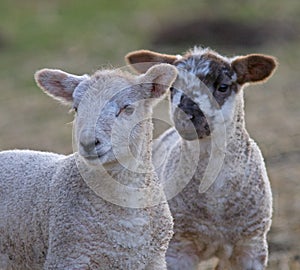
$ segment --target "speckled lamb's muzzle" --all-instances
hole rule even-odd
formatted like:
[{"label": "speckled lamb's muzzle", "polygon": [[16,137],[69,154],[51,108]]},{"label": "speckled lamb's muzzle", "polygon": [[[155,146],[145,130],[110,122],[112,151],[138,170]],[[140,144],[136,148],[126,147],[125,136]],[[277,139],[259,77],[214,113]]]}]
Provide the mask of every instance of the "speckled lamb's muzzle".
[{"label": "speckled lamb's muzzle", "polygon": [[[186,140],[192,140],[201,139],[209,136],[211,132],[209,126],[208,122],[203,112],[195,102],[186,95],[182,93],[180,101],[178,105],[173,112],[173,119],[176,129],[179,133],[182,138]],[[179,90],[172,89],[172,92]],[[172,99],[172,94],[171,97]]]}]

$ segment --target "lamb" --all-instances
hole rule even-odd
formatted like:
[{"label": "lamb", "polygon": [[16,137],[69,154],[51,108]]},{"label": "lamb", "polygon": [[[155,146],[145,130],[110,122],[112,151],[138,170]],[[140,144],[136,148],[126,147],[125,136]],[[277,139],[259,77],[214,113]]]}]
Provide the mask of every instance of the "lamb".
[{"label": "lamb", "polygon": [[[181,269],[198,269],[200,262],[215,257],[219,258],[216,269],[245,270],[265,270],[268,258],[267,234],[271,225],[272,211],[272,194],[262,154],[256,143],[250,138],[245,126],[243,88],[246,84],[266,81],[273,73],[277,66],[276,60],[270,56],[255,54],[230,58],[224,57],[210,49],[197,47],[182,56],[168,55],[145,50],[130,52],[125,59],[136,71],[143,73],[150,67],[158,63],[168,63],[177,67],[179,74],[171,90],[171,118],[175,126],[161,135],[154,149],[153,160],[159,159],[160,167],[156,169],[161,179],[165,179],[169,204],[174,220],[174,235],[167,251],[167,268],[172,270]],[[166,152],[166,159],[162,161],[161,156]],[[168,195],[168,189],[172,189],[172,183],[175,187]],[[178,170],[179,165],[182,169]]]},{"label": "lamb", "polygon": [[176,68],[166,63],[149,69],[146,74],[138,76],[119,70],[101,70],[92,75],[77,76],[56,69],[42,69],[34,75],[39,87],[55,99],[72,106],[76,112],[73,129],[73,144],[76,152],[67,156],[59,154],[25,150],[0,151],[0,269],[50,269],[166,269],[165,254],[172,235],[173,222],[167,202],[151,161],[152,124],[151,119],[152,108],[164,95],[177,76]]}]

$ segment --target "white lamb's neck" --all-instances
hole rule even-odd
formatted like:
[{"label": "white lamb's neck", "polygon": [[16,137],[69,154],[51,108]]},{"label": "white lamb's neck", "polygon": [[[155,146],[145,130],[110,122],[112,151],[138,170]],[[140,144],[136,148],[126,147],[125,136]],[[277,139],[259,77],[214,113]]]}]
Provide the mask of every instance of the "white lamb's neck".
[{"label": "white lamb's neck", "polygon": [[152,180],[153,172],[153,169],[151,174],[148,170],[148,173],[135,172],[121,166],[122,167],[115,170],[111,170],[106,172],[114,179],[114,180],[125,186],[133,188],[144,188],[150,185],[150,184]]},{"label": "white lamb's neck", "polygon": [[140,188],[148,186],[151,182],[153,177],[154,168],[152,162],[151,156],[152,140],[152,126],[147,123],[144,126],[144,131],[139,138],[135,138],[135,142],[132,143],[133,147],[130,147],[131,153],[132,156],[127,158],[123,160],[116,160],[107,164],[103,164],[96,169],[97,173],[102,177],[110,177],[114,180],[123,185],[130,187],[136,188]]}]

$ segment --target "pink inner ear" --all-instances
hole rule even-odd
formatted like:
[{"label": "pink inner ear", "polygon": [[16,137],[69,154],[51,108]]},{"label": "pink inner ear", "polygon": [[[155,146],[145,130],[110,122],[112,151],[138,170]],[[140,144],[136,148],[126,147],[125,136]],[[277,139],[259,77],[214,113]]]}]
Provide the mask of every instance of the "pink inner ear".
[{"label": "pink inner ear", "polygon": [[37,72],[35,76],[37,83],[46,93],[59,100],[69,102],[73,100],[72,94],[77,85],[80,83],[81,79],[77,78],[77,77],[59,70],[44,69]]},{"label": "pink inner ear", "polygon": [[[52,74],[47,78],[48,80],[44,82],[45,84],[45,90],[55,97],[60,97],[66,100],[67,101],[72,101],[72,95],[73,91],[72,90],[76,87],[71,84],[73,84],[72,82],[69,86],[67,82],[68,78],[67,74],[56,72]],[[71,85],[73,89],[69,89]]]},{"label": "pink inner ear", "polygon": [[158,97],[159,95],[159,88],[157,84],[153,83],[152,82],[151,92],[151,96],[154,97]]},{"label": "pink inner ear", "polygon": [[166,86],[160,85],[161,84],[152,83],[151,94],[152,97],[155,98],[161,97],[165,92]]},{"label": "pink inner ear", "polygon": [[173,55],[162,54],[146,50],[142,50],[133,52],[127,54],[126,58],[129,63],[131,64],[147,62],[162,63],[168,63],[170,64],[175,63],[173,62],[177,60],[177,57]]},{"label": "pink inner ear", "polygon": [[67,91],[70,89],[65,88],[64,84],[60,81],[58,80],[56,80],[52,82],[53,86],[53,92],[52,90],[51,94],[58,97],[61,97],[67,101],[71,101],[73,100],[72,93],[73,95],[73,91]]},{"label": "pink inner ear", "polygon": [[166,63],[173,64],[177,59],[177,57],[173,55],[162,54],[146,50],[142,50],[138,51],[135,51],[127,54],[125,57],[127,63],[130,64],[133,69],[140,73],[146,73],[148,69],[149,69],[153,66],[160,63]]}]

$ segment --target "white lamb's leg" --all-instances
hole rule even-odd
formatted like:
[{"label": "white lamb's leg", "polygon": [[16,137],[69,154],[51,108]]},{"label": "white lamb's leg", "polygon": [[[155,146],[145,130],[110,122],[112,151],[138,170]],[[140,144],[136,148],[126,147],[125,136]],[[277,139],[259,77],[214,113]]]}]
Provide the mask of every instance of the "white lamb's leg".
[{"label": "white lamb's leg", "polygon": [[196,249],[195,245],[191,241],[184,239],[177,240],[175,237],[171,240],[169,247],[167,251],[166,259],[167,263],[167,269],[170,270],[183,270],[181,269],[197,270],[200,262],[198,255],[196,253]]},{"label": "white lamb's leg", "polygon": [[166,262],[165,259],[165,255],[161,254],[157,255],[159,256],[154,257],[154,259],[146,266],[145,270],[167,270]]}]

